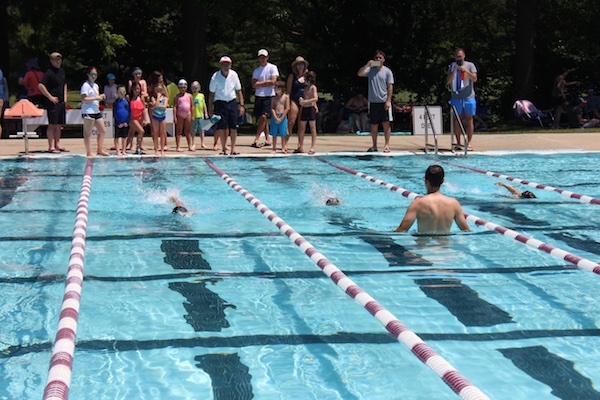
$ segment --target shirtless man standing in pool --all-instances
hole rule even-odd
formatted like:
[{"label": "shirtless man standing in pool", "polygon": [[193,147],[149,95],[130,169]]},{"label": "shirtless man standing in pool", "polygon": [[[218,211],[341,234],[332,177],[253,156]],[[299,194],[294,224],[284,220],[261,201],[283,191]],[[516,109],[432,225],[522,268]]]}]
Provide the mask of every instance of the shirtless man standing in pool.
[{"label": "shirtless man standing in pool", "polygon": [[444,181],[444,171],[442,167],[438,165],[430,165],[426,171],[425,176],[425,184],[427,191],[426,196],[416,198],[409,206],[403,219],[400,225],[394,232],[404,232],[408,231],[416,219],[418,226],[418,233],[425,235],[449,235],[453,220],[462,231],[470,231],[469,227],[463,213],[462,207],[456,199],[443,195],[440,190],[441,185]]}]

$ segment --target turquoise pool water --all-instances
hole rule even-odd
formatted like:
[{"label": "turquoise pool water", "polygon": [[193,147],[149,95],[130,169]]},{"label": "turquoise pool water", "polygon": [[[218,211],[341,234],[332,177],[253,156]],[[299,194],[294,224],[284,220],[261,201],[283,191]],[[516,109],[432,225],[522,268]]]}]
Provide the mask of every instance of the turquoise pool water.
[{"label": "turquoise pool water", "polygon": [[[94,161],[82,297],[70,399],[454,399],[453,391],[403,345],[395,340],[366,310],[341,291],[269,221],[198,158],[164,159],[99,159]],[[492,399],[600,399],[600,323],[599,276],[493,232],[472,226],[473,232],[422,245],[411,235],[393,233],[410,201],[399,194],[308,157],[213,159],[216,165],[262,201]],[[0,399],[33,399],[42,398],[63,292],[76,208],[86,160],[76,157],[51,160],[3,160],[0,164],[0,225],[2,232],[0,251]],[[515,200],[494,184],[497,179],[445,164],[447,179],[442,191],[459,199],[465,211],[596,262],[600,261],[599,207],[566,199],[555,193],[537,190],[538,200]],[[441,159],[472,167],[494,171],[600,198],[597,153],[549,155],[522,154]],[[423,171],[433,160],[420,156],[381,157],[324,157],[328,160],[423,194]],[[193,213],[189,218],[172,215],[167,197],[175,193]],[[344,199],[341,206],[328,207],[323,204],[330,195]]]}]

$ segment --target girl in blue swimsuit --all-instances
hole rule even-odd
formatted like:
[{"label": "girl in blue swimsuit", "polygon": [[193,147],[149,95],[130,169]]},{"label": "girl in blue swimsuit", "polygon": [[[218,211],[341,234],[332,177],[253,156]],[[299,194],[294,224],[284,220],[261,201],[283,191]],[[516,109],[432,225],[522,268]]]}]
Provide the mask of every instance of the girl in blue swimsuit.
[{"label": "girl in blue swimsuit", "polygon": [[[164,155],[164,150],[167,144],[166,129],[166,109],[168,102],[168,98],[166,94],[165,87],[162,85],[158,85],[155,89],[156,93],[156,97],[152,97],[151,104],[152,102],[152,136],[154,145],[155,155],[159,156],[159,148],[160,150],[160,155]],[[160,139],[160,148],[159,145],[159,137]]]}]

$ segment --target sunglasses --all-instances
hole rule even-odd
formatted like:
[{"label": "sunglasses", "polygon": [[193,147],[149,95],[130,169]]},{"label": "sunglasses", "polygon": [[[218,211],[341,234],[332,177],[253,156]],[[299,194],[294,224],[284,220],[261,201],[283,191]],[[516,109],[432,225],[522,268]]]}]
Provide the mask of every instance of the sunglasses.
[{"label": "sunglasses", "polygon": [[90,73],[89,76],[93,77],[97,77],[99,75],[96,73]]},{"label": "sunglasses", "polygon": [[119,91],[117,92],[123,94],[127,92],[124,90],[117,90]]}]

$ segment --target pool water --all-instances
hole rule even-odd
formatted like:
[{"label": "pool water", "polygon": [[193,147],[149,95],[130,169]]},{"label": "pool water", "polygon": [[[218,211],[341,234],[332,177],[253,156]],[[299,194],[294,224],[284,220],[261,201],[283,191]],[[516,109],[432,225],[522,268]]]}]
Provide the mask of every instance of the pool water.
[{"label": "pool water", "polygon": [[[458,396],[360,305],[338,288],[266,218],[219,177],[201,158],[95,159],[90,197],[83,290],[69,399],[452,399]],[[309,157],[217,158],[212,162],[282,218],[360,286],[439,353],[477,387],[493,399],[600,399],[600,300],[597,295],[600,276],[498,234],[471,225],[472,232],[423,243],[411,235],[394,233],[410,201],[397,193]],[[86,160],[75,156],[54,159],[7,159],[0,162],[0,225],[2,232],[0,251],[0,399],[42,398],[62,299],[76,209]],[[497,179],[443,163],[447,175],[442,191],[458,199],[467,212],[596,262],[600,259],[600,208],[536,189],[537,200],[521,200],[508,197],[506,190],[494,185]],[[600,177],[595,153],[517,154],[441,159],[471,167],[498,172],[600,198]],[[435,160],[422,156],[363,156],[325,157],[328,161],[351,168],[418,193],[424,193],[423,172]],[[177,195],[192,213],[188,218],[171,214],[170,195]],[[340,197],[343,204],[333,207],[324,206],[327,197]]]}]

